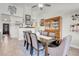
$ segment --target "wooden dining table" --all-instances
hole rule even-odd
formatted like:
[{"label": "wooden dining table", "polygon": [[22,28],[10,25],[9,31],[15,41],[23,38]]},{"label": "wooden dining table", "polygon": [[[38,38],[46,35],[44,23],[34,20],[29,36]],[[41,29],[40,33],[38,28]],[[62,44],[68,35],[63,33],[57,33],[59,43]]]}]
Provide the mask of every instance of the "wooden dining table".
[{"label": "wooden dining table", "polygon": [[52,37],[41,35],[37,35],[39,41],[46,44],[44,45],[45,47],[45,56],[48,56],[48,43],[51,41],[55,41],[51,39],[53,38]]}]

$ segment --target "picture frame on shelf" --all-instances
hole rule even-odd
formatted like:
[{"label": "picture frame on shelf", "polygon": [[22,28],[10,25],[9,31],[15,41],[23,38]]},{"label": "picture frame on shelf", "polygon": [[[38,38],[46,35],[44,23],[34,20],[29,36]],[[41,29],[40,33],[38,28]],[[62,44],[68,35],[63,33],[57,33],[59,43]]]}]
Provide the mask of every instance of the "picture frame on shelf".
[{"label": "picture frame on shelf", "polygon": [[40,24],[40,26],[44,26],[44,19],[41,19]]},{"label": "picture frame on shelf", "polygon": [[30,25],[31,19],[31,15],[25,15],[25,23],[26,25]]}]

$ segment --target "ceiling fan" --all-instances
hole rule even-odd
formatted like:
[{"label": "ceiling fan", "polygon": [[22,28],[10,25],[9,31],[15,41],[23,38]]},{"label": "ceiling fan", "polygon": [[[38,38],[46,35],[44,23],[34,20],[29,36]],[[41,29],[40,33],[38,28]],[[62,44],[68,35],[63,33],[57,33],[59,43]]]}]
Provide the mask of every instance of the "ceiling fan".
[{"label": "ceiling fan", "polygon": [[41,9],[39,10],[43,10],[44,7],[50,7],[51,5],[46,3],[42,4],[44,3],[38,3],[40,4],[33,5],[32,8],[38,7],[39,8]]}]

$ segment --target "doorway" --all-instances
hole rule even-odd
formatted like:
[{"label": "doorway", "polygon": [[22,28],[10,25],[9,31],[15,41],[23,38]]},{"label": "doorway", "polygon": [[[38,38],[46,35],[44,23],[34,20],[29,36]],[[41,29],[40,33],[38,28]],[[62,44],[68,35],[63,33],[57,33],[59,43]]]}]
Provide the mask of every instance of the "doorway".
[{"label": "doorway", "polygon": [[5,34],[10,35],[9,30],[9,24],[3,23],[3,36]]}]

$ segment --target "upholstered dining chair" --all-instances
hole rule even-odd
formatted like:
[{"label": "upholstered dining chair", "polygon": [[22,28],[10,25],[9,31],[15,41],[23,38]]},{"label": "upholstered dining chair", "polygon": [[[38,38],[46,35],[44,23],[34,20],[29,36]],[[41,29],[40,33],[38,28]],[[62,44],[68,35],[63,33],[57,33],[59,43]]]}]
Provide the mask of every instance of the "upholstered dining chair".
[{"label": "upholstered dining chair", "polygon": [[60,45],[56,47],[48,47],[48,52],[50,56],[67,56],[70,45],[70,44],[72,37],[73,36],[69,35],[65,37],[64,37]]},{"label": "upholstered dining chair", "polygon": [[30,31],[23,31],[24,37],[24,48],[26,46],[28,41],[27,34],[25,33],[33,33]]},{"label": "upholstered dining chair", "polygon": [[[38,42],[38,41],[37,37],[35,33],[31,33],[30,36],[30,37],[32,41],[32,48],[33,46],[32,50],[32,54],[36,51],[37,56],[39,56],[39,52],[44,50],[44,48],[42,44]],[[35,51],[34,52],[34,50],[35,50]]]},{"label": "upholstered dining chair", "polygon": [[42,30],[41,35],[48,36],[48,32],[43,31]]},{"label": "upholstered dining chair", "polygon": [[38,31],[41,36],[42,34],[42,30],[40,30]]},{"label": "upholstered dining chair", "polygon": [[49,35],[51,38],[52,36],[52,40],[56,40],[56,36],[54,32],[50,32]]},{"label": "upholstered dining chair", "polygon": [[27,41],[27,45],[26,49],[29,50],[30,50],[30,54],[32,55],[32,44],[30,36],[30,33],[28,32],[26,33]]},{"label": "upholstered dining chair", "polygon": [[26,31],[23,31],[24,41],[24,48],[27,42],[26,35]]},{"label": "upholstered dining chair", "polygon": [[32,49],[30,36],[30,33],[33,33],[30,31],[25,31],[24,35],[25,33],[24,38],[25,38],[24,41],[24,45],[28,51],[29,49],[30,51],[31,56],[32,54],[32,50],[31,52]]}]

